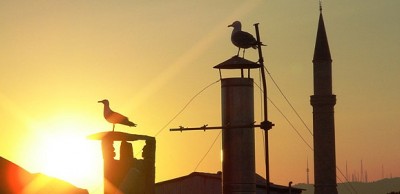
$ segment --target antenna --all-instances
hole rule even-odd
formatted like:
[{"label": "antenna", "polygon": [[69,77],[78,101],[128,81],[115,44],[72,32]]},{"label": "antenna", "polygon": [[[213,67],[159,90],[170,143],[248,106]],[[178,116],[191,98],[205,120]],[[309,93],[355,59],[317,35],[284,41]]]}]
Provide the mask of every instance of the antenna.
[{"label": "antenna", "polygon": [[308,155],[307,158],[307,167],[306,171],[307,175],[307,184],[309,184],[309,170],[308,159]]},{"label": "antenna", "polygon": [[321,13],[322,11],[322,2],[323,1],[319,0],[319,9]]},{"label": "antenna", "polygon": [[363,174],[363,160],[361,160],[361,168],[360,175],[361,173],[360,178],[360,182],[363,182],[363,177],[364,179]]},{"label": "antenna", "polygon": [[349,181],[349,175],[347,171],[347,159],[346,162],[346,179],[348,183]]}]

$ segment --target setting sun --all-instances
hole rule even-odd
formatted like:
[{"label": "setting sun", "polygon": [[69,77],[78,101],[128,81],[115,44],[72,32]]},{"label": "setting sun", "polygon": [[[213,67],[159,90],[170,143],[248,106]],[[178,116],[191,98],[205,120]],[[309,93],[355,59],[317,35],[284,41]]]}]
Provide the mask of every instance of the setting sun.
[{"label": "setting sun", "polygon": [[44,174],[67,181],[81,187],[88,187],[101,189],[102,185],[102,159],[100,147],[97,142],[85,139],[89,132],[85,131],[85,123],[79,119],[64,114],[47,120],[35,125],[34,128],[39,129],[44,132],[42,133],[34,134],[39,141],[33,148],[35,152],[27,153],[32,155],[26,158],[36,158],[32,161],[37,169]]}]

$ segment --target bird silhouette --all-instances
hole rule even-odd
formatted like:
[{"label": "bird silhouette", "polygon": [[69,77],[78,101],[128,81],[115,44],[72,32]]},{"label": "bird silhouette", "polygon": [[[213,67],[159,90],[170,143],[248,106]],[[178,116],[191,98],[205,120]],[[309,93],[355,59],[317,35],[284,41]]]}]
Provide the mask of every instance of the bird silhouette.
[{"label": "bird silhouette", "polygon": [[241,30],[241,25],[240,21],[236,21],[229,25],[227,26],[229,27],[233,27],[232,33],[231,36],[231,40],[234,45],[238,47],[238,51],[237,56],[239,56],[240,49],[243,49],[243,57],[244,59],[245,49],[246,49],[251,47],[255,49],[259,48],[258,47],[258,43],[257,41],[252,34],[249,33]]},{"label": "bird silhouette", "polygon": [[103,103],[104,105],[104,109],[103,113],[104,117],[108,122],[113,124],[113,132],[115,128],[115,124],[119,124],[126,125],[132,127],[136,127],[136,124],[130,121],[129,120],[127,117],[120,114],[111,110],[109,105],[109,101],[106,99],[102,100],[97,102],[99,103]]}]

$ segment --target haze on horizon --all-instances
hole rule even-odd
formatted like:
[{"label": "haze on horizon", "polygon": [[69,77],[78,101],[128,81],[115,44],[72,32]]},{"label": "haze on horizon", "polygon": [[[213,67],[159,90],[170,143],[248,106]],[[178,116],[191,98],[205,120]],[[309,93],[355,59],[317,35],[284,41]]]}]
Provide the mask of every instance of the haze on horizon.
[{"label": "haze on horizon", "polygon": [[[308,100],[313,93],[312,82],[312,61],[319,12],[318,1],[212,1],[192,2],[176,0],[165,2],[143,1],[65,1],[18,1],[5,0],[0,3],[0,114],[2,119],[0,135],[0,155],[33,172],[41,172],[56,176],[87,189],[93,194],[101,191],[101,159],[100,144],[84,139],[89,134],[110,130],[112,126],[102,118],[102,106],[96,102],[105,98],[110,100],[111,107],[137,123],[138,127],[134,129],[118,125],[115,130],[153,136],[157,134],[156,176],[157,182],[189,174],[194,171],[215,172],[221,170],[220,157],[220,138],[196,170],[197,165],[218,135],[218,131],[175,133],[167,130],[181,125],[189,127],[220,125],[220,84],[214,84],[202,93],[169,125],[162,129],[186,104],[190,99],[206,86],[219,79],[218,71],[212,67],[236,54],[237,50],[230,42],[231,29],[226,26],[237,20],[241,20],[243,30],[254,33],[253,23],[260,23],[261,40],[268,46],[262,48],[267,68],[308,126],[312,129],[312,108]],[[337,166],[344,172],[347,160],[349,174],[359,172],[361,159],[371,181],[390,176],[396,177],[400,176],[398,165],[400,161],[398,138],[400,134],[398,118],[400,111],[400,92],[398,88],[400,67],[400,26],[399,1],[393,0],[379,1],[365,0],[347,1],[322,1],[325,23],[333,61],[333,92],[338,96],[335,110]],[[306,163],[308,157],[313,183],[312,152],[277,110],[269,104],[270,119],[276,126],[269,132],[270,142],[270,153],[271,181],[278,184],[306,182]],[[269,97],[290,120],[308,144],[312,145],[312,137],[284,100],[271,81],[267,79]],[[261,130],[256,129],[257,173],[264,175],[263,143]],[[256,122],[262,121],[259,91],[255,90]],[[246,50],[246,59],[257,61],[257,53],[253,50]],[[252,76],[257,83],[258,72],[252,71]]]}]

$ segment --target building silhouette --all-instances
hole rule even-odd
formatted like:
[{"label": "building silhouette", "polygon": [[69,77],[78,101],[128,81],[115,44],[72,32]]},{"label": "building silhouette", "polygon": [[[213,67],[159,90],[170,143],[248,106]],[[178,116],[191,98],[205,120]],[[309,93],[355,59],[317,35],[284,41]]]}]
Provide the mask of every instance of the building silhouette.
[{"label": "building silhouette", "polygon": [[[222,189],[221,185],[222,183],[222,172],[214,173],[193,172],[191,174],[173,179],[156,183],[155,194],[207,194],[222,194]],[[290,188],[285,186],[277,185],[270,183],[270,194],[300,194],[305,189],[301,189],[292,187]],[[255,178],[256,186],[256,194],[265,194],[266,190],[265,183],[265,179],[258,175],[257,174]]]}]

